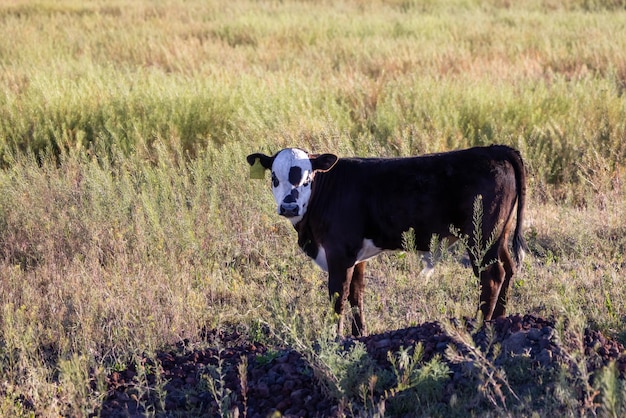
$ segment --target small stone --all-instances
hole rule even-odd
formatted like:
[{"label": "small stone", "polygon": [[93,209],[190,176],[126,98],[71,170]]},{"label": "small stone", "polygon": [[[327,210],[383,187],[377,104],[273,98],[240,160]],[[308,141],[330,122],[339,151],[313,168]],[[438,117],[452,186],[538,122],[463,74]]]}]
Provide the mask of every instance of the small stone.
[{"label": "small stone", "polygon": [[116,396],[118,401],[123,402],[127,402],[130,400],[130,396],[125,392],[117,392],[117,394]]},{"label": "small stone", "polygon": [[283,385],[283,390],[291,392],[294,389],[295,385],[295,381],[290,379],[288,381],[287,379]]},{"label": "small stone", "polygon": [[289,400],[286,399],[281,401],[276,405],[276,409],[279,411],[284,411],[288,408],[289,408],[291,404]]},{"label": "small stone", "polygon": [[306,416],[306,410],[293,407],[284,412],[285,417],[301,417]]},{"label": "small stone", "polygon": [[301,399],[307,394],[308,390],[306,389],[300,389],[293,391],[290,396],[291,399],[294,400],[299,400]]},{"label": "small stone", "polygon": [[289,360],[289,353],[283,353],[282,355],[276,358],[276,362],[280,364],[285,363],[287,363]]},{"label": "small stone", "polygon": [[287,363],[283,363],[285,364],[280,364],[279,368],[278,368],[282,374],[289,375],[296,373],[295,372],[295,366],[294,368],[293,364]]},{"label": "small stone", "polygon": [[385,338],[378,341],[374,344],[375,348],[377,348],[377,349],[389,347],[391,345],[391,341],[390,340]]},{"label": "small stone", "polygon": [[266,383],[260,383],[255,387],[256,394],[258,397],[263,398],[269,397],[270,393],[270,390]]},{"label": "small stone", "polygon": [[502,346],[506,353],[521,354],[525,351],[526,347],[526,333],[522,332],[517,332],[510,335],[507,339],[503,341]]},{"label": "small stone", "polygon": [[536,359],[543,367],[548,366],[552,364],[553,355],[552,351],[551,351],[547,349],[543,349],[537,356]]},{"label": "small stone", "polygon": [[446,342],[438,342],[436,346],[436,351],[439,352],[445,352],[448,346],[448,343]]},{"label": "small stone", "polygon": [[537,328],[532,328],[528,331],[527,335],[529,340],[530,339],[532,341],[537,341],[541,338],[542,334],[541,330]]}]

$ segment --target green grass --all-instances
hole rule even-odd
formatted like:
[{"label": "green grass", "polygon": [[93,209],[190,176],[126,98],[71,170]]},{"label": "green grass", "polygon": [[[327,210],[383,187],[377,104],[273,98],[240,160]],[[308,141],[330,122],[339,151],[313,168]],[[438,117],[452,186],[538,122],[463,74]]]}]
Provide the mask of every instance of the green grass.
[{"label": "green grass", "polygon": [[[262,324],[280,335],[296,330],[306,350],[326,332],[330,320],[325,277],[297,248],[293,228],[275,214],[268,183],[248,181],[245,154],[294,146],[342,155],[412,155],[498,142],[519,147],[529,167],[529,198],[525,234],[533,252],[512,287],[511,311],[571,319],[623,339],[626,334],[624,277],[626,241],[625,159],[626,155],[626,5],[619,1],[376,1],[316,2],[86,1],[0,1],[0,157],[0,376],[0,415],[84,415],[99,408],[104,373],[134,361],[135,356],[184,340],[199,341],[205,328],[236,327],[255,339]],[[419,282],[415,273],[422,268],[412,255],[384,254],[369,265],[365,309],[372,333],[450,317],[473,316],[477,301],[477,284],[470,271],[447,259],[430,280]],[[549,400],[575,415],[581,406],[555,396]],[[605,406],[619,409],[621,394]],[[615,386],[607,370],[602,384]]]}]

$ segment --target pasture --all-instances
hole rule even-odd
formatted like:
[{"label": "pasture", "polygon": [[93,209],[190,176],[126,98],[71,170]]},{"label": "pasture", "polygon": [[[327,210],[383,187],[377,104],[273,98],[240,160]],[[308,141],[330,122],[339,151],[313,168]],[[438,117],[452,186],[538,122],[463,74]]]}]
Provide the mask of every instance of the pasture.
[{"label": "pasture", "polygon": [[[349,387],[341,377],[355,367],[330,336],[334,322],[327,297],[326,275],[299,250],[291,224],[276,214],[269,181],[250,180],[245,156],[253,152],[272,153],[289,145],[346,156],[408,156],[500,142],[520,150],[529,172],[525,235],[531,251],[511,286],[509,313],[552,318],[572,364],[585,365],[584,330],[589,329],[626,344],[626,3],[619,0],[488,0],[202,1],[0,0],[0,416],[86,416],[99,414],[107,394],[108,377],[176,345],[187,351],[211,345],[207,335],[216,330],[270,346],[290,347],[310,359],[318,358],[314,372],[347,416],[373,416],[394,393],[411,390],[411,379],[401,385],[400,375],[384,392],[374,390],[371,375]],[[626,413],[626,383],[611,364],[592,372],[563,367],[550,376],[534,371],[519,386],[542,397],[496,395],[513,373],[484,354],[482,365],[489,366],[473,395],[459,393],[452,401],[423,396],[411,404],[410,413],[427,415],[618,416]],[[432,277],[420,280],[421,263],[412,252],[382,254],[368,265],[365,305],[370,335],[432,322],[475,316],[479,284],[454,251],[443,254]],[[164,416],[164,382],[151,383],[137,375],[145,415]],[[232,395],[219,390],[220,374],[206,374],[203,389],[216,394],[215,416],[234,413],[219,403]]]}]

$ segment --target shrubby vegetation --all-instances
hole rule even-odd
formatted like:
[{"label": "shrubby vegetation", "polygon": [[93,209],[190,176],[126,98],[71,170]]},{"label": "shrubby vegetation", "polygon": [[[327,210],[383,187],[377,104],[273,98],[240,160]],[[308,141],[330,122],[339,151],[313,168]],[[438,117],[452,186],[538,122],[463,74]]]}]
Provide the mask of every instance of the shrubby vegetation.
[{"label": "shrubby vegetation", "polygon": [[[328,2],[284,1],[65,1],[1,2],[0,104],[0,415],[85,415],[98,410],[106,372],[129,365],[138,353],[150,353],[179,341],[200,341],[203,330],[229,326],[261,339],[260,323],[282,335],[295,328],[309,349],[327,327],[328,305],[324,275],[298,251],[291,226],[274,214],[273,200],[266,183],[248,181],[245,154],[294,146],[346,155],[411,155],[493,143],[511,144],[523,152],[530,175],[526,233],[532,252],[512,288],[511,311],[563,318],[582,323],[625,341],[626,200],[624,162],[626,155],[626,6],[623,1],[424,1],[396,0]],[[449,257],[437,265],[436,280],[418,281],[419,262],[410,256],[385,255],[371,263],[366,305],[374,332],[475,313],[478,292],[472,274]],[[623,381],[612,402],[623,411]],[[576,414],[581,405],[562,404],[567,413]],[[609,369],[599,379],[616,387]]]}]

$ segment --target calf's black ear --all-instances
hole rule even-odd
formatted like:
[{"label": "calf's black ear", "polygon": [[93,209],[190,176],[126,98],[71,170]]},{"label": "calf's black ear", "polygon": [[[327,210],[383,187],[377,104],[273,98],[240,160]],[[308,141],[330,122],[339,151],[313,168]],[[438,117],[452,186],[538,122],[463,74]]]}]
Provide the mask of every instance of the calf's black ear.
[{"label": "calf's black ear", "polygon": [[338,159],[337,155],[331,154],[323,154],[319,155],[312,155],[309,157],[312,165],[313,171],[320,171],[325,172],[330,170],[334,166]]},{"label": "calf's black ear", "polygon": [[274,158],[260,153],[256,153],[247,156],[247,161],[250,165],[250,179],[264,179],[265,170],[270,169],[273,163]]},{"label": "calf's black ear", "polygon": [[259,162],[264,169],[270,169],[273,163],[275,157],[271,157],[264,154],[258,153],[253,153],[255,154],[251,154],[246,157],[248,164],[251,166],[255,165],[255,164],[258,158]]}]

